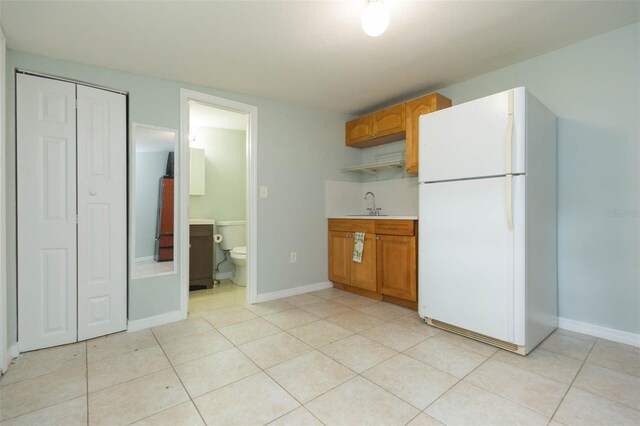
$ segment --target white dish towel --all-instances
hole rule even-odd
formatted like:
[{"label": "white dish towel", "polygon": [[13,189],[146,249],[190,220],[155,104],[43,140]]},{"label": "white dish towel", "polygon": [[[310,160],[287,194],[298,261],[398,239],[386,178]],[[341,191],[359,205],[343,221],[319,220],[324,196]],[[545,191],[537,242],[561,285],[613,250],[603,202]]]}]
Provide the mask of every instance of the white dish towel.
[{"label": "white dish towel", "polygon": [[354,240],[353,261],[361,264],[362,260],[365,237],[365,233],[361,232],[355,232],[354,235]]}]

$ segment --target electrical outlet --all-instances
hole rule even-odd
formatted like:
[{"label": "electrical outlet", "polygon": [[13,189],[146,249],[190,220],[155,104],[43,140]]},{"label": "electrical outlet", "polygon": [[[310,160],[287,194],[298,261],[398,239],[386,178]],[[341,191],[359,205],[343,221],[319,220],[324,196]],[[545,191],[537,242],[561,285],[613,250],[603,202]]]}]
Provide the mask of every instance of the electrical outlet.
[{"label": "electrical outlet", "polygon": [[294,263],[297,262],[297,253],[295,252],[291,252],[290,255],[290,263]]},{"label": "electrical outlet", "polygon": [[266,186],[260,186],[260,198],[268,198],[268,187]]}]

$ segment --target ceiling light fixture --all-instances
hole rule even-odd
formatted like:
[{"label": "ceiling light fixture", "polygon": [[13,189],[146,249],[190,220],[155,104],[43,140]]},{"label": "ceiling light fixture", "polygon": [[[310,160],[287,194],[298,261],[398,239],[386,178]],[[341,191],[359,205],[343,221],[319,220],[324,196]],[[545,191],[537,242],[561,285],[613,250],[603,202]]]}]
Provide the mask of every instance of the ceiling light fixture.
[{"label": "ceiling light fixture", "polygon": [[362,28],[366,34],[372,37],[376,37],[385,32],[388,27],[390,19],[388,7],[382,0],[367,0],[367,3],[361,19]]}]

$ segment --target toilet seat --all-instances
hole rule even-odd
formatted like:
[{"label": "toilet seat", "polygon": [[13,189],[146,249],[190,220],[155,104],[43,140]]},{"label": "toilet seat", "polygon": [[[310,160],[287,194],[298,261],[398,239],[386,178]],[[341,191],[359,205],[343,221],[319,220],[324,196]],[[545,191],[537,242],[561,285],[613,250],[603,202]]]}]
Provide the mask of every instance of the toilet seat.
[{"label": "toilet seat", "polygon": [[231,256],[232,258],[241,259],[246,259],[247,254],[247,250],[246,246],[241,246],[237,247],[234,247],[231,251]]}]

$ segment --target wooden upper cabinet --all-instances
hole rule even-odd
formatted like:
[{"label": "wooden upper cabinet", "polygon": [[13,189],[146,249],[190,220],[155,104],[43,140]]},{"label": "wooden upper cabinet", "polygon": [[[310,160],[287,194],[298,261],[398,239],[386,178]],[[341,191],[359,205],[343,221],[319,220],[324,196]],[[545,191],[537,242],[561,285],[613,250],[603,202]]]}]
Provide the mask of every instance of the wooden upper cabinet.
[{"label": "wooden upper cabinet", "polygon": [[346,123],[346,145],[359,148],[365,148],[402,140],[405,138],[406,115],[405,104],[402,103],[353,120]]},{"label": "wooden upper cabinet", "polygon": [[370,140],[373,134],[373,118],[370,114],[350,121],[346,123],[346,145],[352,145],[364,142]]},{"label": "wooden upper cabinet", "polygon": [[405,168],[408,173],[418,173],[419,121],[419,116],[452,106],[451,100],[437,93],[432,93],[367,115],[347,122],[345,126],[345,141],[347,146],[362,148],[371,147],[387,143],[406,140],[405,157],[406,164]]},{"label": "wooden upper cabinet", "polygon": [[403,103],[373,113],[373,137],[377,138],[399,133],[404,133],[406,124],[405,113],[405,104]]},{"label": "wooden upper cabinet", "polygon": [[418,155],[419,143],[419,120],[420,116],[426,114],[442,109],[450,107],[452,104],[451,100],[437,93],[434,93],[406,102],[406,127],[405,168],[408,173],[418,173],[419,153]]}]

